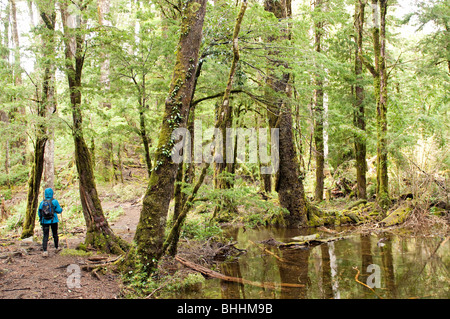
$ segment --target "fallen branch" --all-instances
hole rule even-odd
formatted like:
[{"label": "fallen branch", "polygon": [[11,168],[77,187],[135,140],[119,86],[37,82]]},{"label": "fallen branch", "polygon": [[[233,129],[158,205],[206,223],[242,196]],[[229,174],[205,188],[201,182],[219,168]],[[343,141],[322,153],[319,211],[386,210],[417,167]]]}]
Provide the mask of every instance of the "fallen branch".
[{"label": "fallen branch", "polygon": [[359,280],[358,278],[360,273],[359,269],[356,267],[351,267],[358,272],[356,273],[355,277],[355,281],[360,284],[369,289],[378,297],[381,299],[384,299],[376,293],[375,290],[366,284],[360,281]]},{"label": "fallen branch", "polygon": [[280,248],[298,248],[321,244],[335,241],[347,238],[343,236],[332,237],[328,238],[320,239],[318,234],[313,234],[315,235],[296,237],[301,240],[287,243],[280,242],[272,238],[260,242],[260,243],[273,246],[276,246]]},{"label": "fallen branch", "polygon": [[32,288],[28,287],[24,287],[26,288],[16,288],[8,289],[0,290],[3,292],[15,291],[22,290],[29,290]]},{"label": "fallen branch", "polygon": [[284,263],[286,262],[288,262],[276,254],[270,251],[264,247],[262,247],[254,242],[250,240],[249,241],[250,243],[256,246],[265,252],[273,256],[280,261]]},{"label": "fallen branch", "polygon": [[305,287],[305,284],[282,283],[264,282],[258,282],[247,280],[242,278],[234,277],[227,276],[202,266],[189,261],[177,255],[174,260],[176,260],[185,266],[201,273],[207,276],[230,282],[234,282],[242,284],[246,284],[263,288],[273,289],[277,289],[277,285],[283,288],[296,288]]}]

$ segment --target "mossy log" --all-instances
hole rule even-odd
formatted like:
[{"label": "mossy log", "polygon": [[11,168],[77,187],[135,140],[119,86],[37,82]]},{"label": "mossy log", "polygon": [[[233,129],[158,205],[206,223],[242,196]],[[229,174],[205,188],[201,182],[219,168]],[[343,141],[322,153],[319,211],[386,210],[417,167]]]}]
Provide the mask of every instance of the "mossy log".
[{"label": "mossy log", "polygon": [[374,221],[378,221],[381,215],[378,207],[375,203],[364,200],[359,200],[354,203],[349,204],[346,208],[340,211],[334,211],[322,212],[318,213],[314,211],[308,215],[308,227],[318,227],[322,226],[331,225],[337,226],[345,224],[359,224]]},{"label": "mossy log", "polygon": [[412,211],[412,206],[410,201],[407,201],[394,210],[383,219],[380,223],[383,226],[391,226],[403,223],[408,217]]}]

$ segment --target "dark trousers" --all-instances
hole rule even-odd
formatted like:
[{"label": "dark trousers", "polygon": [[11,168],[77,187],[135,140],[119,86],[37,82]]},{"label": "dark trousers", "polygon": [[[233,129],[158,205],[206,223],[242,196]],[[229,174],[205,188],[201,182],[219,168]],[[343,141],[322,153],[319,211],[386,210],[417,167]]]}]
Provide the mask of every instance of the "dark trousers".
[{"label": "dark trousers", "polygon": [[54,244],[55,248],[58,248],[59,239],[58,234],[58,223],[53,223],[51,224],[44,224],[42,225],[43,231],[43,239],[42,246],[44,251],[47,251],[47,244],[48,244],[50,228],[51,228],[54,241]]}]

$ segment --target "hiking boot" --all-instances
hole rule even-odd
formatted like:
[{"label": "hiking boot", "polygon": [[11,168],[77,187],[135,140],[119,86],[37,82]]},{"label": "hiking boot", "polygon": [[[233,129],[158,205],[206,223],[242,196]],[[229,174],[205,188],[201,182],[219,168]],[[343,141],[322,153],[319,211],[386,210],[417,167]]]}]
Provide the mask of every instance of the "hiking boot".
[{"label": "hiking boot", "polygon": [[60,252],[62,249],[61,247],[56,247],[55,250],[56,253]]},{"label": "hiking boot", "polygon": [[48,251],[44,251],[42,254],[42,257],[48,257]]}]

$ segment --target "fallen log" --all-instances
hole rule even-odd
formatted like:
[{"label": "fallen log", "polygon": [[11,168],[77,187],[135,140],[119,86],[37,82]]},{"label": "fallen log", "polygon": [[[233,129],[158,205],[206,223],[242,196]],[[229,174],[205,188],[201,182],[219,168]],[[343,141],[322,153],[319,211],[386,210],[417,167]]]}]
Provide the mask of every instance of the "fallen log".
[{"label": "fallen log", "polygon": [[380,225],[388,227],[391,226],[403,223],[408,217],[411,213],[413,209],[412,208],[412,204],[411,206],[410,201],[406,201],[405,204],[402,205],[393,211],[385,218],[380,222]]},{"label": "fallen log", "polygon": [[287,261],[276,254],[272,252],[264,247],[259,246],[259,245],[254,242],[250,240],[249,241],[249,242],[259,248],[266,253],[270,254],[271,255],[280,261],[284,263],[288,262]]},{"label": "fallen log", "polygon": [[302,248],[310,246],[313,246],[344,239],[348,237],[340,236],[325,238],[320,238],[319,234],[313,234],[315,235],[294,237],[293,240],[300,239],[300,241],[295,241],[286,243],[277,241],[272,238],[268,239],[269,240],[260,241],[260,243],[273,246],[277,246],[279,248]]},{"label": "fallen log", "polygon": [[216,278],[221,280],[243,284],[246,284],[263,288],[273,289],[282,288],[296,288],[305,287],[305,284],[284,283],[262,282],[258,282],[247,280],[243,278],[233,277],[225,275],[202,266],[189,261],[177,255],[174,260],[176,260],[185,266],[203,274],[204,275],[212,278]]}]

